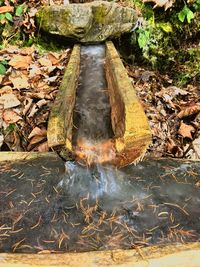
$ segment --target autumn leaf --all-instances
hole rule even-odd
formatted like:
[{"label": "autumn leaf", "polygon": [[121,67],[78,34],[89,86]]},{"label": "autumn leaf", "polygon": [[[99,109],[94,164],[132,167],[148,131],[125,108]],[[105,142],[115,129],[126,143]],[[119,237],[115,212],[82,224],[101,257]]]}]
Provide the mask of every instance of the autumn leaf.
[{"label": "autumn leaf", "polygon": [[192,142],[192,143],[195,151],[199,159],[200,157],[200,137],[196,139]]},{"label": "autumn leaf", "polygon": [[193,139],[192,134],[194,131],[195,133],[195,128],[191,125],[186,124],[182,122],[181,121],[180,129],[179,127],[178,133],[185,138]]},{"label": "autumn leaf", "polygon": [[15,95],[11,93],[7,94],[5,94],[0,97],[0,104],[3,104],[4,108],[4,109],[8,109],[9,108],[15,107],[21,104],[21,103]]},{"label": "autumn leaf", "polygon": [[200,104],[195,104],[188,106],[184,108],[179,112],[177,116],[180,118],[184,118],[185,117],[190,116],[199,112],[200,112]]},{"label": "autumn leaf", "polygon": [[146,2],[151,2],[155,3],[154,7],[152,8],[160,7],[164,7],[165,9],[166,10],[172,6],[174,2],[174,0],[143,0],[144,4]]},{"label": "autumn leaf", "polygon": [[0,14],[9,12],[13,12],[14,11],[14,7],[9,5],[7,6],[1,6],[0,9]]},{"label": "autumn leaf", "polygon": [[39,59],[38,62],[39,62],[41,66],[48,67],[52,67],[52,63],[51,60],[50,60],[45,57],[43,57]]},{"label": "autumn leaf", "polygon": [[8,110],[4,110],[3,113],[3,119],[6,123],[11,124],[9,123],[14,123],[18,122],[21,118],[15,111],[7,109]]},{"label": "autumn leaf", "polygon": [[47,131],[45,130],[47,129],[42,128],[44,129],[38,128],[40,127],[35,127],[31,132],[28,137],[28,139],[30,139],[35,136],[46,136]]},{"label": "autumn leaf", "polygon": [[36,147],[39,152],[48,152],[49,150],[48,142],[47,141],[41,144],[37,147]]},{"label": "autumn leaf", "polygon": [[25,56],[19,55],[14,55],[10,61],[9,60],[9,65],[15,68],[16,69],[27,69],[29,66],[32,60],[32,57],[29,55]]},{"label": "autumn leaf", "polygon": [[28,77],[25,75],[21,73],[22,74],[18,73],[15,75],[13,75],[9,77],[9,78],[12,83],[14,87],[14,89],[19,89],[28,88],[29,86]]},{"label": "autumn leaf", "polygon": [[52,65],[57,65],[59,62],[59,54],[50,52],[48,55],[48,59],[51,61]]}]

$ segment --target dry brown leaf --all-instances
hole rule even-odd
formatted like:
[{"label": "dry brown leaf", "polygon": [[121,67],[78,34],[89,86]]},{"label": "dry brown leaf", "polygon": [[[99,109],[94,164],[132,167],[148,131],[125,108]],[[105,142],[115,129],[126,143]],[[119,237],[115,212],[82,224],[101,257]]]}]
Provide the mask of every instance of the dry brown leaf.
[{"label": "dry brown leaf", "polygon": [[32,57],[29,55],[25,56],[19,55],[14,55],[11,60],[10,59],[9,65],[15,68],[16,69],[27,69],[29,66],[32,60]]},{"label": "dry brown leaf", "polygon": [[22,113],[24,114],[22,115],[26,115],[30,108],[32,104],[33,100],[34,99],[27,98],[25,99],[23,105],[24,103],[24,108]]},{"label": "dry brown leaf", "polygon": [[32,78],[43,73],[41,71],[39,67],[40,66],[38,66],[35,64],[31,64],[30,66],[29,77]]},{"label": "dry brown leaf", "polygon": [[37,105],[33,105],[32,110],[31,108],[30,112],[28,116],[29,118],[33,117],[38,110],[38,109]]},{"label": "dry brown leaf", "polygon": [[6,123],[10,124],[11,123],[15,123],[21,119],[22,119],[15,111],[7,109],[8,110],[4,110],[3,113],[3,119]]},{"label": "dry brown leaf", "polygon": [[178,114],[177,116],[180,118],[181,118],[185,117],[190,116],[199,112],[200,112],[200,104],[194,104],[183,108]]},{"label": "dry brown leaf", "polygon": [[192,136],[191,132],[192,133],[195,132],[195,128],[191,125],[186,124],[182,122],[181,121],[180,129],[179,127],[178,133],[185,138],[193,139]]},{"label": "dry brown leaf", "polygon": [[199,159],[200,157],[200,137],[196,139],[192,142],[192,143],[195,151]]},{"label": "dry brown leaf", "polygon": [[31,132],[28,137],[28,139],[30,139],[35,136],[46,136],[47,131],[45,130],[47,129],[42,128],[42,129],[38,127],[35,127]]},{"label": "dry brown leaf", "polygon": [[30,141],[29,145],[29,149],[31,149],[31,146],[40,142],[46,139],[46,137],[38,135],[34,136]]},{"label": "dry brown leaf", "polygon": [[164,7],[165,9],[166,10],[172,6],[174,2],[174,0],[143,0],[144,4],[146,2],[151,2],[155,3],[154,7],[152,8],[160,7]]},{"label": "dry brown leaf", "polygon": [[59,54],[51,52],[48,54],[48,59],[51,61],[52,65],[57,65],[59,62]]},{"label": "dry brown leaf", "polygon": [[169,138],[167,145],[167,152],[168,152],[175,155],[178,150],[178,147],[175,143],[173,139]]},{"label": "dry brown leaf", "polygon": [[48,67],[52,67],[52,63],[51,60],[50,60],[45,57],[43,57],[39,59],[38,62],[39,62],[41,66]]},{"label": "dry brown leaf", "polygon": [[5,109],[12,108],[17,106],[21,104],[21,103],[15,95],[11,93],[7,94],[5,94],[0,97],[0,104],[3,104],[4,108]]},{"label": "dry brown leaf", "polygon": [[0,91],[0,95],[7,93],[12,93],[13,91],[11,86],[5,86],[1,88]]},{"label": "dry brown leaf", "polygon": [[48,142],[47,141],[43,143],[38,146],[37,149],[39,152],[48,152],[49,150]]},{"label": "dry brown leaf", "polygon": [[22,74],[17,73],[19,74],[15,75],[12,78],[12,74],[9,78],[12,83],[14,87],[14,89],[21,89],[25,88],[25,89],[29,87],[28,77],[26,75]]},{"label": "dry brown leaf", "polygon": [[0,9],[0,14],[8,12],[13,12],[14,11],[14,7],[9,5],[7,6],[1,6]]}]

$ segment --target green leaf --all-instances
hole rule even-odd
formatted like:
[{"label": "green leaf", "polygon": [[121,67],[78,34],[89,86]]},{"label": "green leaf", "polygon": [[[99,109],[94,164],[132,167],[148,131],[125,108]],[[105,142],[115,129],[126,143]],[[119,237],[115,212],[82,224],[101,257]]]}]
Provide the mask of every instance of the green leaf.
[{"label": "green leaf", "polygon": [[5,19],[5,14],[0,14],[0,21]]},{"label": "green leaf", "polygon": [[17,6],[15,13],[16,16],[21,16],[24,10],[24,4]]},{"label": "green leaf", "polygon": [[11,14],[12,13],[7,12],[6,14],[5,12],[5,16],[7,20],[13,22],[13,18]]},{"label": "green leaf", "polygon": [[173,31],[171,23],[167,22],[168,23],[160,23],[159,25],[164,32],[169,33]]},{"label": "green leaf", "polygon": [[140,48],[144,48],[147,44],[149,40],[150,36],[150,32],[148,31],[142,31],[139,33],[138,42]]},{"label": "green leaf", "polygon": [[183,6],[185,7],[178,13],[178,17],[181,22],[184,22],[185,19],[187,14],[187,6]]},{"label": "green leaf", "polygon": [[7,65],[9,63],[5,60],[2,60],[0,63],[0,64]]},{"label": "green leaf", "polygon": [[193,12],[188,8],[187,17],[188,24],[189,23],[191,23],[191,20],[195,17]]},{"label": "green leaf", "polygon": [[185,5],[183,9],[178,13],[178,17],[181,22],[182,22],[186,21],[184,20],[187,19],[187,22],[190,23],[191,23],[191,21],[194,17],[194,13],[189,9],[187,5]]},{"label": "green leaf", "polygon": [[6,69],[4,65],[0,63],[0,75],[4,75],[6,73]]}]

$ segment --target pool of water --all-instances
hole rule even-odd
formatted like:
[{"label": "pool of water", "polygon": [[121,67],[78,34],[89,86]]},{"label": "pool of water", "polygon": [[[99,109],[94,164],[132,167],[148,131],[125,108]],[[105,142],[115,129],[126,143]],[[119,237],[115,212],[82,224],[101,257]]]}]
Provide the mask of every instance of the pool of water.
[{"label": "pool of water", "polygon": [[196,162],[168,160],[147,160],[135,166],[131,166],[118,170],[113,167],[96,165],[90,168],[83,167],[74,162],[63,163],[60,159],[51,157],[10,163],[6,162],[0,162],[0,252],[24,252],[31,253],[47,251],[55,252],[60,251],[85,251],[121,248],[131,248],[139,246],[149,246],[153,244],[180,243],[199,241],[200,235],[200,212],[199,208],[200,202],[200,164]]}]

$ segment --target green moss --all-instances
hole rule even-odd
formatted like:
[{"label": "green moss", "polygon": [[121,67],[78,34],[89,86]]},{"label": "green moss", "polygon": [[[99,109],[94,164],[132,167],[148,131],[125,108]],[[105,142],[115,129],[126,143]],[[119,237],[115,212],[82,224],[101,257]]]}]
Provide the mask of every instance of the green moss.
[{"label": "green moss", "polygon": [[106,16],[108,12],[108,11],[105,5],[101,4],[103,5],[94,8],[93,11],[94,21],[99,24],[105,24],[106,22]]}]

